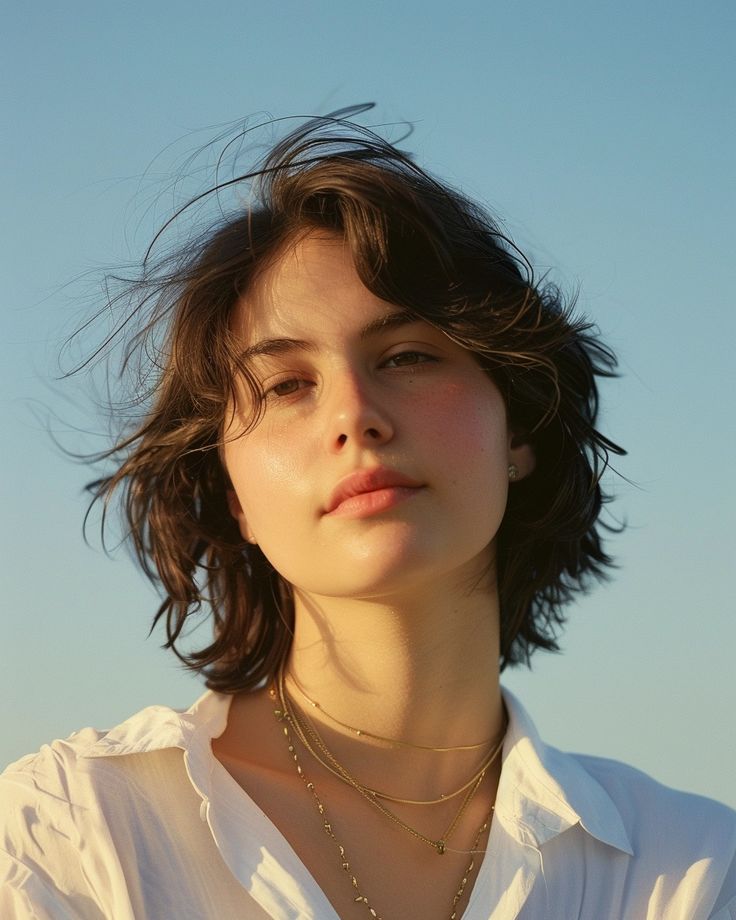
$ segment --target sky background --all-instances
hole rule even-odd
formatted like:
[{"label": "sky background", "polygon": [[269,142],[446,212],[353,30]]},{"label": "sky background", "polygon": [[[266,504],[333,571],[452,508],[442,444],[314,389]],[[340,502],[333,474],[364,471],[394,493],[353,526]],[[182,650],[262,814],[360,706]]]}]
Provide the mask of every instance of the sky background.
[{"label": "sky background", "polygon": [[122,550],[107,559],[92,531],[91,548],[82,541],[83,487],[90,474],[56,447],[49,430],[69,450],[104,447],[105,421],[94,412],[90,381],[59,382],[59,351],[64,338],[99,305],[99,280],[105,268],[140,256],[152,229],[170,210],[169,178],[190,153],[236,119],[323,113],[356,102],[377,101],[367,123],[409,120],[416,128],[407,144],[422,164],[491,206],[535,265],[569,290],[580,289],[579,302],[620,356],[622,377],[604,387],[604,430],[630,451],[608,483],[618,496],[612,512],[629,527],[609,545],[621,565],[611,582],[572,607],[561,655],[536,655],[532,668],[507,675],[506,684],[522,698],[546,739],[562,748],[622,758],[676,787],[697,791],[736,806],[734,720],[734,360],[734,48],[736,9],[732,3],[628,2],[434,2],[155,2],[46,2],[5,6],[0,51],[2,193],[0,338],[2,453],[2,561],[0,765],[86,724],[108,728],[148,703],[186,707],[202,692],[199,680],[181,672],[158,632],[146,639],[157,598]]}]

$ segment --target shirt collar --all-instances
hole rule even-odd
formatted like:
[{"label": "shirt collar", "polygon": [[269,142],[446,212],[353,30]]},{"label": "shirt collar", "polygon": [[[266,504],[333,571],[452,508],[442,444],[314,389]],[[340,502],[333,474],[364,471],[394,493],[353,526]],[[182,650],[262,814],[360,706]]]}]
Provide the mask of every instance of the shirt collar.
[{"label": "shirt collar", "polygon": [[[543,742],[526,710],[513,694],[504,688],[503,695],[509,718],[503,753],[503,765],[494,814],[508,833],[520,843],[538,847],[576,824],[602,842],[631,855],[633,851],[618,810],[608,794],[575,756],[559,751]],[[105,734],[82,753],[86,757],[100,757],[142,753],[173,747],[184,749],[190,778],[202,795],[209,795],[212,755],[210,741],[224,732],[232,697],[207,690],[187,711],[179,711],[163,706],[147,707]]]},{"label": "shirt collar", "polygon": [[144,753],[174,747],[189,750],[203,740],[207,742],[221,734],[226,727],[231,697],[208,690],[187,710],[182,711],[163,706],[150,706],[140,711],[106,733],[81,754],[86,757],[97,757]]},{"label": "shirt collar", "polygon": [[606,791],[586,769],[576,756],[557,750],[543,742],[526,710],[513,694],[504,688],[503,695],[509,717],[509,722],[504,747],[503,764],[494,815],[518,842],[538,847],[577,823],[588,833],[602,842],[631,855],[633,850],[618,809]]},{"label": "shirt collar", "polygon": [[169,748],[181,748],[184,752],[184,765],[191,784],[202,799],[202,808],[206,809],[212,794],[212,779],[215,761],[210,742],[225,730],[232,696],[221,694],[207,690],[188,710],[182,711],[163,706],[152,706],[145,708],[105,734],[81,754],[88,758],[96,758],[146,753]]}]

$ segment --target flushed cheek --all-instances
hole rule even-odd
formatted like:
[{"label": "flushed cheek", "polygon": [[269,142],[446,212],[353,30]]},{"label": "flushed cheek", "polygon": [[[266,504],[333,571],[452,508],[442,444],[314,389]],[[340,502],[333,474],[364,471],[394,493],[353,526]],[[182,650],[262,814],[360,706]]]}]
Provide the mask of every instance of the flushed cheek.
[{"label": "flushed cheek", "polygon": [[[490,382],[486,380],[484,398],[478,399],[478,386],[470,398],[466,388],[459,386],[449,386],[441,388],[427,408],[427,421],[431,422],[435,437],[454,450],[460,462],[472,460],[473,456],[480,453],[485,455],[494,454],[505,458],[507,453],[507,433],[505,408],[502,399]],[[460,450],[469,452],[460,455]]]},{"label": "flushed cheek", "polygon": [[473,399],[466,390],[448,388],[435,403],[436,415],[434,424],[437,459],[449,474],[449,478],[439,480],[446,482],[449,492],[447,497],[450,508],[461,517],[468,532],[476,535],[472,538],[480,543],[492,538],[501,522],[506,506],[508,482],[508,437],[505,408],[501,396],[488,380],[486,388],[475,387]]}]

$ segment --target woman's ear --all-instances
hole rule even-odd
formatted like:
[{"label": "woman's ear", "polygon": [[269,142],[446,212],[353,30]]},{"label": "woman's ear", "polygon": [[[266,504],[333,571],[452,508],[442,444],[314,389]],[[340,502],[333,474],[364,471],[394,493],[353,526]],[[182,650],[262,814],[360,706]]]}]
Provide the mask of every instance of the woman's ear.
[{"label": "woman's ear", "polygon": [[234,489],[228,488],[226,491],[227,502],[230,513],[238,524],[241,535],[243,539],[252,544],[257,546],[257,540],[254,535],[248,524],[240,502]]},{"label": "woman's ear", "polygon": [[524,435],[512,432],[509,436],[508,455],[508,464],[509,480],[513,482],[522,480],[531,474],[536,466],[536,457],[531,443],[525,439]]}]

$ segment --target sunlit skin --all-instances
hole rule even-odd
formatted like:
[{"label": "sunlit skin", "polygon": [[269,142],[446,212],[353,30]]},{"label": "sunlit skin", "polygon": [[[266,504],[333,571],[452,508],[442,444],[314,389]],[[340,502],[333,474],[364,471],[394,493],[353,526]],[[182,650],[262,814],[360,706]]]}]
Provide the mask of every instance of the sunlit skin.
[{"label": "sunlit skin", "polygon": [[[252,410],[244,386],[225,437],[224,460],[232,485],[229,501],[244,537],[258,545],[294,590],[295,631],[288,669],[313,698],[339,719],[377,733],[430,745],[451,745],[491,739],[503,729],[503,713],[498,680],[498,600],[494,561],[495,539],[507,501],[509,462],[527,476],[534,464],[531,448],[514,440],[499,391],[472,355],[427,323],[395,318],[400,310],[374,296],[361,283],[344,242],[324,235],[310,235],[288,247],[237,307],[232,327],[245,349],[279,340],[247,359],[266,396],[262,419],[245,432]],[[276,816],[293,766],[284,758],[278,731],[271,730],[269,701],[265,693],[235,697],[227,730],[214,749],[236,778]],[[461,783],[477,760],[477,752],[445,758],[413,751],[396,756],[383,747],[360,744],[321,720],[334,752],[360,773],[362,780],[407,797],[430,797]],[[353,817],[362,829],[353,849],[385,846],[396,834],[348,788],[318,771],[319,788],[341,809],[347,838]],[[330,510],[336,487],[357,470],[394,470],[413,483],[359,494]],[[499,776],[495,773],[469,810],[462,834],[476,830]],[[297,786],[290,808],[314,808]],[[444,865],[450,887],[465,856]],[[278,796],[263,778],[281,775]],[[299,832],[291,829],[290,839],[301,856]]]},{"label": "sunlit skin", "polygon": [[[237,439],[237,428],[230,429],[224,458],[242,511],[241,521],[287,581],[308,593],[339,597],[388,596],[410,584],[490,560],[493,540],[505,507],[510,450],[504,406],[499,392],[471,355],[426,323],[416,322],[373,332],[361,341],[360,331],[370,323],[399,312],[363,288],[342,243],[311,238],[289,251],[241,306],[235,328],[248,345],[275,339],[298,340],[306,345],[250,359],[266,395],[264,419],[247,436]],[[424,486],[398,509],[357,520],[339,510],[323,515],[332,490],[348,473],[381,466],[399,471]],[[249,402],[240,407],[249,415]]]}]

